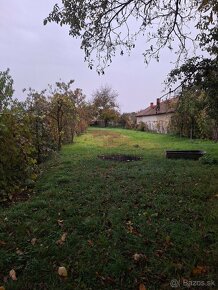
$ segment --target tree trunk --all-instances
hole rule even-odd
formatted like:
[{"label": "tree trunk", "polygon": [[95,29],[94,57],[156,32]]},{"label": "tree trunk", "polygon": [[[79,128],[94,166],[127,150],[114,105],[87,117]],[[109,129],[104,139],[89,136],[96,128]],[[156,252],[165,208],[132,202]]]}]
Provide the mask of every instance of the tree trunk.
[{"label": "tree trunk", "polygon": [[58,151],[60,151],[62,143],[62,122],[63,112],[62,112],[60,107],[59,106],[57,113],[57,121],[58,137]]}]

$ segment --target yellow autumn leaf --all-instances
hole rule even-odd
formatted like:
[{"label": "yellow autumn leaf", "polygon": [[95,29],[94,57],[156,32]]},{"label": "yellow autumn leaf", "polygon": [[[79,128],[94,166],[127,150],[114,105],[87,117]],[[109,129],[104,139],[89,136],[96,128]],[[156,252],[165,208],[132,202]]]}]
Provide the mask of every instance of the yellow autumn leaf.
[{"label": "yellow autumn leaf", "polygon": [[58,245],[63,245],[66,240],[67,235],[66,231],[56,243]]},{"label": "yellow autumn leaf", "polygon": [[61,241],[64,242],[65,242],[67,235],[66,231],[61,237]]},{"label": "yellow autumn leaf", "polygon": [[207,272],[207,267],[203,266],[197,266],[192,270],[192,274],[195,275],[203,274]]},{"label": "yellow autumn leaf", "polygon": [[0,290],[4,290],[6,289],[2,286],[0,286]]},{"label": "yellow autumn leaf", "polygon": [[59,276],[63,277],[67,277],[68,275],[67,271],[65,267],[60,267],[59,266],[58,271]]},{"label": "yellow autumn leaf", "polygon": [[144,284],[142,282],[139,286],[139,290],[147,290]]},{"label": "yellow autumn leaf", "polygon": [[37,174],[33,173],[31,175],[31,179],[34,180],[36,180],[37,176]]},{"label": "yellow autumn leaf", "polygon": [[9,275],[11,278],[11,279],[15,281],[16,279],[17,281],[16,273],[14,269],[12,269],[11,271],[10,269]]}]

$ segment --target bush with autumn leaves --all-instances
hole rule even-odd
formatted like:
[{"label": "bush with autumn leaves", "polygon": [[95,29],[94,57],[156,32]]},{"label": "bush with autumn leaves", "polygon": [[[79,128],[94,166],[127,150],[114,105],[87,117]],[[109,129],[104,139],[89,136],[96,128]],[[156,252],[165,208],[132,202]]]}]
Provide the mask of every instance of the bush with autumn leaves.
[{"label": "bush with autumn leaves", "polygon": [[46,160],[50,155],[53,152],[61,149],[62,144],[73,142],[75,136],[85,131],[89,122],[89,106],[81,89],[72,90],[73,79],[67,83],[61,82],[56,82],[55,86],[51,86],[46,90],[40,92],[30,89],[28,90],[26,100],[22,102],[13,99],[13,80],[8,69],[0,74],[0,169],[0,202],[7,201],[15,196],[25,193],[32,187],[37,176],[38,170],[38,165]]}]

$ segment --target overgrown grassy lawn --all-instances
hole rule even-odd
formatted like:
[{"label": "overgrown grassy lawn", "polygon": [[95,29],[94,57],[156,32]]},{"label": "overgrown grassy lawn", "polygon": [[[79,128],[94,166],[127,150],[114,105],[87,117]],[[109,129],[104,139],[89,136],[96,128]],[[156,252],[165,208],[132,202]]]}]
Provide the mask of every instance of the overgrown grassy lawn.
[{"label": "overgrown grassy lawn", "polygon": [[[216,282],[216,287],[189,287],[192,289],[217,289],[216,277],[217,245],[217,227],[218,165],[203,164],[199,161],[165,159],[164,151],[168,149],[203,149],[218,159],[218,146],[215,142],[181,139],[169,136],[115,129],[90,129],[88,133],[76,139],[75,144],[64,146],[60,154],[46,165],[44,172],[37,182],[36,194],[26,202],[15,204],[9,208],[0,210],[0,284],[8,290],[47,289],[53,290],[66,289],[91,289],[96,290],[111,289],[116,290],[143,289],[141,283],[148,289],[172,289],[169,282],[173,279],[180,280],[182,289],[182,279],[193,281],[212,281]],[[142,160],[135,162],[118,162],[101,160],[96,156],[107,153],[124,153],[142,156]],[[68,278],[60,278],[57,272],[59,266],[65,266],[68,272]],[[17,280],[13,281],[9,276],[9,270],[16,270]]]}]

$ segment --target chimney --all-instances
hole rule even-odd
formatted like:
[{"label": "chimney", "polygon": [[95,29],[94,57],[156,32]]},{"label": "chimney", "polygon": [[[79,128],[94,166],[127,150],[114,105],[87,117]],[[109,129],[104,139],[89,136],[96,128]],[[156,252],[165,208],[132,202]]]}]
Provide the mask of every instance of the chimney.
[{"label": "chimney", "polygon": [[153,106],[153,102],[150,103],[150,108],[153,109],[154,105]]},{"label": "chimney", "polygon": [[160,98],[157,98],[156,109],[156,110],[160,110]]}]

